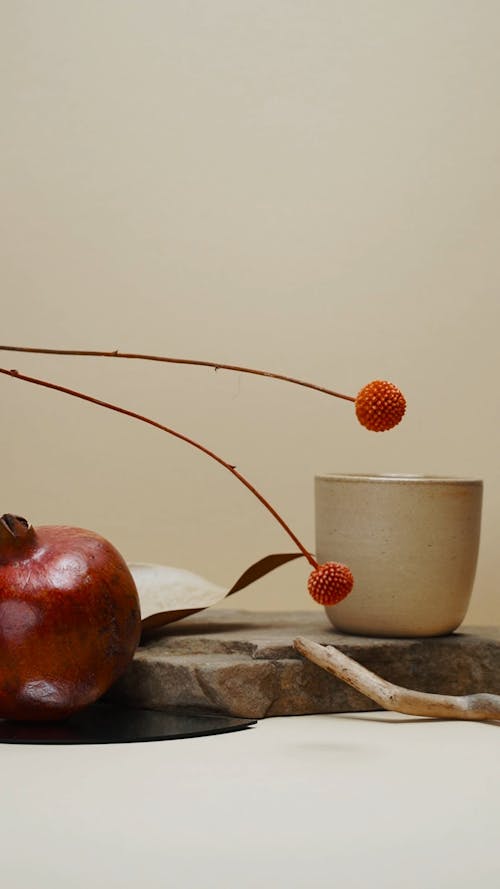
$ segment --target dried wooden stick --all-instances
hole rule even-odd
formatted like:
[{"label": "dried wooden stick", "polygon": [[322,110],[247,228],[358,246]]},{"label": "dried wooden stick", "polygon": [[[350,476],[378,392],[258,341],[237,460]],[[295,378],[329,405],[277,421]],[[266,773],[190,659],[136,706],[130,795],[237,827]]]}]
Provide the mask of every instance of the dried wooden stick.
[{"label": "dried wooden stick", "polygon": [[332,646],[324,646],[300,637],[294,640],[294,647],[304,656],[322,668],[331,673],[387,710],[418,716],[470,720],[500,720],[500,696],[486,693],[457,696],[434,694],[415,691],[390,683]]}]

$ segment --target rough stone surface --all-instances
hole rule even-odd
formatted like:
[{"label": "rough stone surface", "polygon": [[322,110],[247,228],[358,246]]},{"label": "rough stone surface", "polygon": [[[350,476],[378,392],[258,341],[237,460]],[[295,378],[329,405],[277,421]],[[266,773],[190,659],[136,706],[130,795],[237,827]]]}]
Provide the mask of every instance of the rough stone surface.
[{"label": "rough stone surface", "polygon": [[293,639],[300,635],[320,643],[332,644],[390,681],[413,689],[442,694],[500,693],[500,627],[466,627],[447,637],[408,639],[390,639],[352,636],[335,632],[322,612],[252,612],[212,609],[158,631],[141,646],[128,670],[108,696],[115,700],[135,706],[166,710],[184,710],[258,718],[269,716],[358,711],[379,709],[375,704],[320,668],[301,657],[293,647]]}]

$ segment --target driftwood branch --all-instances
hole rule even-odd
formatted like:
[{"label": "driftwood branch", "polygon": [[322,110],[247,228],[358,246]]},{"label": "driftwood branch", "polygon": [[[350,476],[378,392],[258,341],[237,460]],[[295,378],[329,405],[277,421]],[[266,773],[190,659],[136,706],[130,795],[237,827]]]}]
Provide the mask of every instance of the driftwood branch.
[{"label": "driftwood branch", "polygon": [[307,639],[300,637],[294,640],[294,646],[305,657],[343,681],[387,710],[415,716],[445,718],[467,720],[500,720],[500,696],[486,693],[473,694],[462,696],[452,696],[419,692],[396,685],[385,680],[332,646],[324,646]]}]

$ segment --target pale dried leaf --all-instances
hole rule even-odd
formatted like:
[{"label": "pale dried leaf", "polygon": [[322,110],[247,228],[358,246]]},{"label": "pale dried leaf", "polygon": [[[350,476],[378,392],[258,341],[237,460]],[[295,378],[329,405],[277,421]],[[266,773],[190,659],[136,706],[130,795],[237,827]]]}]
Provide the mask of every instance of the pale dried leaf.
[{"label": "pale dried leaf", "polygon": [[216,585],[202,577],[184,569],[148,563],[132,563],[128,565],[134,578],[138,590],[141,607],[142,627],[143,636],[168,624],[179,621],[215,604],[225,598],[245,588],[277,568],[302,556],[301,552],[272,554],[260,559],[246,569],[229,590]]},{"label": "pale dried leaf", "polygon": [[188,570],[167,566],[145,563],[133,563],[128,566],[134,578],[138,590],[141,607],[141,615],[143,620],[155,614],[164,612],[188,609],[200,609],[210,607],[225,597],[227,590]]}]

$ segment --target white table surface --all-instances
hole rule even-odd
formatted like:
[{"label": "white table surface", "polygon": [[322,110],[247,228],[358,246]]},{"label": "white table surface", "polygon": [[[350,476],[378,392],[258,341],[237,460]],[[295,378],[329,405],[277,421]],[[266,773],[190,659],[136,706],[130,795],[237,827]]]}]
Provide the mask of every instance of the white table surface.
[{"label": "white table surface", "polygon": [[0,745],[0,876],[4,889],[91,889],[121,889],[168,886],[172,889],[299,887],[434,889],[500,887],[500,724],[421,720],[383,712],[266,719],[246,730],[221,735],[175,741],[93,746],[34,746]]}]

